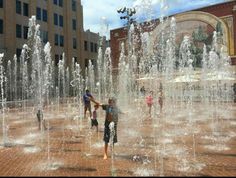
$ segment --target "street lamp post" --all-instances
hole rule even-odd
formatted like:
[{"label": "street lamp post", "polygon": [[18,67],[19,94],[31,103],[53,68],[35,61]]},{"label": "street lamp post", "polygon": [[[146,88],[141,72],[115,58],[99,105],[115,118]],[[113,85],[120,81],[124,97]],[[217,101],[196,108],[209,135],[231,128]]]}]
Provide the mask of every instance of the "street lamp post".
[{"label": "street lamp post", "polygon": [[116,11],[119,13],[126,13],[126,15],[120,17],[120,19],[127,19],[127,26],[128,42],[128,54],[129,52],[130,46],[131,40],[130,42],[131,38],[130,35],[131,35],[129,31],[130,31],[130,27],[133,22],[134,24],[134,19],[130,17],[133,16],[136,12],[135,8],[129,8],[123,7],[121,8],[120,8]]},{"label": "street lamp post", "polygon": [[127,31],[128,41],[128,45],[127,49],[128,51],[127,55],[129,56],[128,61],[127,61],[129,65],[131,68],[131,70],[130,70],[128,75],[131,76],[128,78],[131,78],[130,83],[129,82],[130,88],[129,86],[130,90],[128,92],[134,93],[133,90],[135,88],[133,88],[135,84],[134,84],[132,79],[134,74],[133,63],[134,62],[131,58],[131,54],[133,53],[130,52],[131,48],[131,35],[130,28],[132,23],[134,23],[134,19],[132,18],[131,18],[136,12],[135,8],[129,8],[123,7],[117,10],[118,13],[126,13],[125,15],[120,17],[120,19],[126,19],[127,21]]}]

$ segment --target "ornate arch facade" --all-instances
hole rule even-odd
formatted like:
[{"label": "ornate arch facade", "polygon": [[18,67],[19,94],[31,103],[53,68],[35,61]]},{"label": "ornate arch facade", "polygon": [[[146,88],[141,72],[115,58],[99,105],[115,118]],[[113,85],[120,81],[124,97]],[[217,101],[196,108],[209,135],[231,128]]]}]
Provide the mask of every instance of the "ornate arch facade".
[{"label": "ornate arch facade", "polygon": [[231,48],[233,41],[231,40],[230,39],[229,29],[226,23],[220,18],[213,15],[212,14],[200,11],[191,11],[184,13],[175,15],[176,23],[190,21],[200,21],[210,25],[212,28],[216,29],[217,23],[219,23],[220,22],[222,26],[223,38],[223,44],[226,48],[226,49],[229,54],[233,54],[233,48]]}]

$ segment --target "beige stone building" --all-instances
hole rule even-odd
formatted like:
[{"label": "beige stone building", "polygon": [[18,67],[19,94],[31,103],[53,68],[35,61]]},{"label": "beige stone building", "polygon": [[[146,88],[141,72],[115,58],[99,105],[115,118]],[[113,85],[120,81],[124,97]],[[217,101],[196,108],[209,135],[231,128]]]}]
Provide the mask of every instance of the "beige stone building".
[{"label": "beige stone building", "polygon": [[[56,64],[62,56],[63,52],[65,53],[66,63],[69,67],[73,57],[80,64],[82,69],[85,69],[86,60],[91,59],[96,60],[97,56],[99,34],[93,33],[88,31],[84,32],[83,25],[83,8],[81,4],[81,0],[0,0],[0,53],[4,53],[4,63],[10,59],[13,59],[15,53],[19,58],[23,44],[27,43],[28,21],[31,16],[35,15],[37,22],[40,26],[42,40],[44,44],[49,41],[52,47],[51,52]],[[85,50],[85,43],[87,43],[87,47]]]},{"label": "beige stone building", "polygon": [[96,65],[96,61],[97,61],[99,47],[101,47],[104,54],[104,52],[107,46],[106,43],[106,38],[104,37],[100,37],[98,33],[91,32],[90,30],[86,30],[84,33],[84,51],[83,56],[85,64],[84,63],[85,67],[87,67],[89,63],[89,60],[91,60],[93,65],[97,66]]}]

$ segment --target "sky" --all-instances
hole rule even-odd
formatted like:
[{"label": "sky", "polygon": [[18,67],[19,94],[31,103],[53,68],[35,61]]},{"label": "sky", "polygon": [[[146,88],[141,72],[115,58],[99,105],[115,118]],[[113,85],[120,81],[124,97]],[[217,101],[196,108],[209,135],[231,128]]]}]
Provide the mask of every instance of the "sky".
[{"label": "sky", "polygon": [[137,22],[147,21],[150,19],[154,19],[159,18],[162,13],[165,17],[166,16],[182,12],[199,8],[216,4],[222,3],[231,0],[81,0],[83,8],[84,24],[84,29],[85,31],[89,29],[90,31],[104,35],[110,40],[109,34],[110,30],[118,28],[123,27],[128,20],[121,20],[120,17],[126,15],[117,12],[118,9],[123,7],[132,8],[136,8],[136,14],[132,16]]}]

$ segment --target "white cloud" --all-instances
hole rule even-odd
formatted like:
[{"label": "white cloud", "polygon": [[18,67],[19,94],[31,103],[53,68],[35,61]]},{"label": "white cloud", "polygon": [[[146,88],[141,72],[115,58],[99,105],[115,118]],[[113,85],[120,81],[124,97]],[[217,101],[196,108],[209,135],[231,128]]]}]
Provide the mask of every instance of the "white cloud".
[{"label": "white cloud", "polygon": [[[107,29],[103,26],[108,26],[109,30],[112,29],[121,27],[122,26],[122,22],[119,17],[119,14],[117,13],[117,9],[124,6],[129,6],[131,1],[131,0],[128,1],[126,0],[113,1],[109,0],[95,0],[97,1],[91,0],[82,0],[84,21],[84,30],[90,29],[90,31],[97,33],[103,34],[104,33],[104,29]],[[109,33],[109,31],[108,32],[105,33]]]},{"label": "white cloud", "polygon": [[135,7],[137,11],[136,15],[134,17],[139,21],[147,20],[160,17],[160,12],[164,13],[164,15],[168,15],[189,10],[196,9],[204,6],[208,6],[214,4],[225,2],[227,0],[82,0],[84,21],[84,30],[91,29],[89,30],[96,33],[105,34],[109,39],[109,30],[122,27],[125,23],[125,20],[120,19],[121,14],[117,14],[117,9],[124,6],[129,7]]}]

